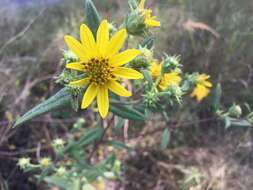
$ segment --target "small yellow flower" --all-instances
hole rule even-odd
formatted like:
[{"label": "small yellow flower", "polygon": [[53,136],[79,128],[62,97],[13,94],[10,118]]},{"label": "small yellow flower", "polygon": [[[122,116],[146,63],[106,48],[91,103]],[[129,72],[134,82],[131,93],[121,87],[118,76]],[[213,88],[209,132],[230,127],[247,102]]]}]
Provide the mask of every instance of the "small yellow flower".
[{"label": "small yellow flower", "polygon": [[208,95],[210,91],[209,89],[212,87],[212,83],[207,80],[211,77],[210,76],[205,74],[202,74],[197,77],[197,79],[196,86],[191,94],[191,97],[194,97],[195,96],[198,102],[202,101],[207,95],[208,97]]},{"label": "small yellow flower", "polygon": [[[175,72],[171,72],[169,73],[165,73],[161,79],[158,86],[159,86],[160,89],[164,90],[171,85],[179,85],[179,84],[181,81],[181,77],[178,75],[181,73]],[[161,74],[162,64],[156,63],[158,62],[153,62],[151,66],[151,75],[154,80],[158,78]]]},{"label": "small yellow flower", "polygon": [[43,167],[48,167],[51,163],[51,159],[46,157],[44,158],[42,158],[39,163],[41,163],[39,164]]},{"label": "small yellow flower", "polygon": [[110,90],[116,94],[121,96],[128,97],[132,94],[124,88],[118,81],[120,78],[133,79],[139,79],[144,78],[142,74],[134,69],[123,67],[123,65],[131,61],[137,56],[141,54],[141,51],[134,49],[129,49],[122,52],[118,53],[122,47],[128,34],[124,28],[120,30],[109,40],[109,25],[107,20],[103,20],[98,29],[96,36],[96,42],[90,29],[84,24],[81,25],[80,32],[81,43],[71,36],[67,35],[65,36],[65,40],[70,50],[79,57],[79,61],[67,64],[66,68],[77,70],[85,73],[85,78],[70,83],[71,86],[80,87],[88,86],[82,100],[81,108],[84,109],[88,107],[93,101],[96,96],[97,98],[97,104],[100,115],[104,118],[107,116],[109,108],[109,102],[108,91]]},{"label": "small yellow flower", "polygon": [[157,19],[156,21],[156,17],[152,15],[152,10],[150,9],[145,9],[145,0],[141,0],[139,6],[139,8],[142,13],[144,17],[144,21],[146,26],[149,27],[160,27],[161,25],[161,24]]}]

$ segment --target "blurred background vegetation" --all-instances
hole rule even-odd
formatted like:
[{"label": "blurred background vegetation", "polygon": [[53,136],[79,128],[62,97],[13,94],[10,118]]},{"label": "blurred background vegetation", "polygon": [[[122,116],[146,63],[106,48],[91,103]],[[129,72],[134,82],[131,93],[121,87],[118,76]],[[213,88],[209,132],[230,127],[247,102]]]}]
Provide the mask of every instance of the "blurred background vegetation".
[{"label": "blurred background vegetation", "polygon": [[[65,0],[0,0],[0,78],[1,82],[0,89],[0,189],[5,189],[8,185],[10,190],[23,190],[44,189],[43,184],[37,184],[30,177],[29,173],[23,174],[16,165],[17,158],[25,155],[36,156],[36,152],[39,146],[43,154],[50,155],[52,151],[48,146],[53,138],[67,136],[72,125],[80,116],[85,117],[87,126],[91,125],[94,120],[89,112],[71,113],[63,111],[45,115],[26,124],[22,127],[11,131],[8,126],[15,118],[54,93],[60,86],[55,85],[55,78],[65,66],[61,64],[62,50],[66,48],[63,39],[64,34],[72,34],[78,36],[80,22],[84,22],[84,0],[69,1]],[[157,147],[160,142],[155,142],[162,134],[147,135],[142,138],[132,135],[134,146],[139,147],[137,154],[125,162],[128,166],[125,172],[126,183],[120,187],[131,190],[140,189],[188,189],[192,190],[213,189],[252,189],[253,181],[253,160],[252,130],[248,128],[225,130],[222,124],[213,119],[210,112],[211,96],[202,103],[198,104],[189,98],[169,122],[163,122],[160,115],[154,115],[147,124],[132,123],[130,131],[138,131],[142,134],[147,134],[151,131],[162,126],[170,125],[173,130],[171,138],[171,143],[168,149],[159,151]],[[251,0],[150,0],[146,3],[152,8],[162,24],[161,29],[154,30],[156,38],[155,45],[157,52],[163,52],[180,55],[185,72],[198,71],[210,74],[213,84],[222,83],[222,101],[225,106],[229,106],[234,102],[242,104],[246,102],[253,108],[252,84],[253,80],[253,19],[253,4]],[[119,26],[123,19],[128,8],[126,0],[95,0],[98,9],[102,15]],[[156,54],[157,59],[163,54]]]}]

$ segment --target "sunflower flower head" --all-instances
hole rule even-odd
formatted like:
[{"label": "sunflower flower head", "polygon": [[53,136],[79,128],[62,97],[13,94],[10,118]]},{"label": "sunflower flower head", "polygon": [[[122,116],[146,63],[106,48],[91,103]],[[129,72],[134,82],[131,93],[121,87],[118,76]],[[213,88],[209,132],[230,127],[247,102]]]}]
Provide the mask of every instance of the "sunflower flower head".
[{"label": "sunflower flower head", "polygon": [[196,85],[192,93],[191,92],[191,97],[196,97],[197,101],[201,101],[206,97],[207,97],[210,91],[211,86],[212,88],[212,83],[207,80],[211,77],[210,76],[205,74],[201,74],[197,76],[196,81]]},{"label": "sunflower flower head", "polygon": [[140,79],[144,76],[139,72],[130,68],[124,67],[124,65],[132,60],[142,52],[135,49],[129,49],[119,53],[119,51],[122,47],[127,36],[126,29],[122,29],[115,33],[110,40],[109,33],[109,25],[107,20],[103,20],[97,30],[96,39],[93,36],[91,30],[83,23],[80,28],[80,36],[81,42],[80,42],[71,36],[67,35],[64,38],[69,49],[79,58],[78,61],[67,64],[66,68],[75,70],[83,73],[82,78],[78,80],[70,82],[69,85],[73,87],[82,87],[86,88],[82,101],[81,108],[84,109],[88,107],[97,96],[97,104],[100,115],[104,118],[107,116],[109,108],[109,101],[108,92],[109,90],[118,95],[126,97],[131,96],[131,93],[124,88],[119,82],[120,78],[131,79]]},{"label": "sunflower flower head", "polygon": [[158,86],[161,90],[165,90],[167,88],[172,85],[174,85],[178,86],[180,83],[182,79],[181,80],[180,73],[175,71],[174,71],[162,74],[164,73],[161,72],[162,70],[163,63],[160,64],[156,61],[154,61],[151,65],[150,71],[152,76],[153,80],[159,80]]},{"label": "sunflower flower head", "polygon": [[141,0],[139,5],[139,9],[142,13],[144,17],[144,20],[146,27],[150,27],[151,28],[156,27],[160,27],[161,25],[160,21],[156,20],[156,17],[152,15],[152,10],[150,9],[145,9],[145,1],[147,0]]},{"label": "sunflower flower head", "polygon": [[152,15],[152,10],[150,9],[146,9],[145,6],[145,0],[140,0],[139,4],[132,6],[130,4],[132,11],[127,17],[126,20],[126,27],[128,32],[133,35],[141,35],[147,31],[147,29],[161,26],[161,23],[157,20],[155,16]]}]

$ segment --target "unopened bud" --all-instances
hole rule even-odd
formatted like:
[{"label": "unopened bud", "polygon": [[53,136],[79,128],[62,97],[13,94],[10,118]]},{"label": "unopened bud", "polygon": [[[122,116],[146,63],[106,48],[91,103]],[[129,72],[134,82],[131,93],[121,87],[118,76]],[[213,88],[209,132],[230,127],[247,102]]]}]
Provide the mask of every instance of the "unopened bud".
[{"label": "unopened bud", "polygon": [[163,73],[167,73],[171,72],[180,71],[180,67],[183,65],[180,64],[180,60],[179,56],[170,56],[166,55],[166,57],[164,61],[163,62],[162,67],[162,71]]},{"label": "unopened bud", "polygon": [[22,169],[26,169],[29,168],[30,164],[31,166],[30,159],[31,158],[20,158],[18,161],[17,165]]},{"label": "unopened bud", "polygon": [[233,117],[239,118],[241,116],[242,112],[242,110],[240,106],[235,104],[229,108],[229,112],[228,110],[230,116]]},{"label": "unopened bud", "polygon": [[126,28],[129,34],[134,35],[143,35],[141,34],[145,33],[146,29],[145,21],[143,15],[144,14],[140,14],[142,13],[138,11],[134,11],[128,15],[125,20],[125,22]]}]

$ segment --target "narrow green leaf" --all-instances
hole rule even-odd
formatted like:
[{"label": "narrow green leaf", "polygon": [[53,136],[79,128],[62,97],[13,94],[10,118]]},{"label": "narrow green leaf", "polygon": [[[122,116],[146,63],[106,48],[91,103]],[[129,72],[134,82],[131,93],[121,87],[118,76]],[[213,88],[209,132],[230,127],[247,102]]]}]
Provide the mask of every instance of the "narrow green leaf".
[{"label": "narrow green leaf", "polygon": [[212,106],[214,110],[214,112],[218,111],[220,109],[221,105],[222,89],[221,85],[219,82],[216,86],[216,88],[214,90],[212,101]]},{"label": "narrow green leaf", "polygon": [[166,128],[163,133],[161,143],[161,147],[162,149],[166,149],[170,141],[170,132],[168,128]]},{"label": "narrow green leaf", "polygon": [[96,37],[96,33],[98,28],[101,21],[101,18],[93,2],[91,1],[93,0],[86,0],[85,4],[86,20],[86,21],[94,36],[95,37]]},{"label": "narrow green leaf", "polygon": [[144,121],[148,118],[145,115],[138,111],[132,106],[124,105],[110,105],[110,111],[116,115],[126,119],[134,120],[139,121]]},{"label": "narrow green leaf", "polygon": [[31,119],[47,112],[51,111],[64,107],[70,107],[71,105],[72,94],[71,93],[69,88],[65,87],[59,91],[53,96],[46,100],[40,104],[36,106],[19,118],[17,120],[13,127],[15,127],[27,121],[31,120]]},{"label": "narrow green leaf", "polygon": [[125,149],[129,150],[131,148],[129,147],[125,144],[123,142],[117,141],[110,141],[109,143],[115,148],[119,150]]},{"label": "narrow green leaf", "polygon": [[103,128],[101,127],[97,127],[95,128],[91,128],[86,131],[80,138],[78,141],[74,141],[72,142],[66,147],[65,152],[70,150],[70,149],[79,147],[79,148],[83,146],[86,146],[101,138],[101,136],[103,132]]},{"label": "narrow green leaf", "polygon": [[114,128],[117,129],[122,129],[124,125],[125,120],[123,118],[120,117],[119,116],[118,121]]}]

